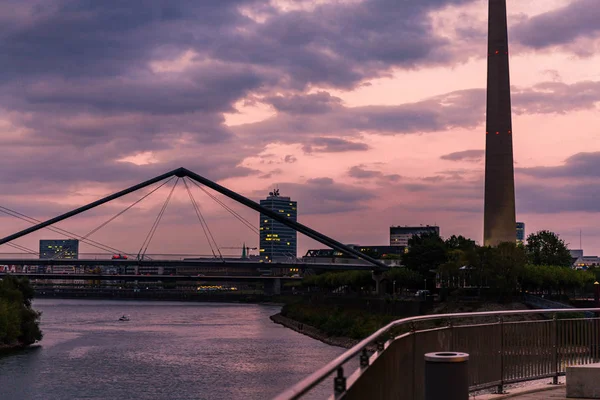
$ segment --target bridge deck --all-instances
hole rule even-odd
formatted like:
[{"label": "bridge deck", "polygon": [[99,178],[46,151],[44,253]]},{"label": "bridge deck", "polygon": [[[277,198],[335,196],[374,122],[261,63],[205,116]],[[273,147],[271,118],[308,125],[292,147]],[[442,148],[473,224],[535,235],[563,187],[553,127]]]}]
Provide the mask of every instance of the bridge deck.
[{"label": "bridge deck", "polygon": [[138,260],[108,259],[104,260],[94,259],[0,259],[0,265],[19,265],[23,266],[28,265],[50,266],[69,265],[92,266],[130,266],[163,267],[211,267],[216,266],[228,268],[254,268],[267,269],[296,268],[303,269],[344,270],[371,270],[376,269],[372,265],[362,264],[322,263],[296,263],[292,262],[288,263],[279,262],[273,263],[264,263],[244,260],[223,262],[218,260]]},{"label": "bridge deck", "polygon": [[50,274],[28,273],[0,273],[0,278],[5,276],[26,277],[30,279],[51,280],[87,280],[96,281],[105,280],[128,281],[267,281],[271,280],[290,281],[301,281],[301,278],[280,276],[271,276],[249,275],[245,276],[227,275],[210,275],[206,276],[180,275],[109,275],[87,274]]}]

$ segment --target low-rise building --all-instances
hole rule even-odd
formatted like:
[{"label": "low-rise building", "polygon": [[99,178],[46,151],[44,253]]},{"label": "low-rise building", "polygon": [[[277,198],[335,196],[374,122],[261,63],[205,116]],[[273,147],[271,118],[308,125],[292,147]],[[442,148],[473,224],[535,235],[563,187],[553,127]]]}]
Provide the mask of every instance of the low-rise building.
[{"label": "low-rise building", "polygon": [[600,266],[600,257],[596,256],[584,256],[582,255],[576,259],[573,265],[573,268],[578,269],[586,269],[593,266]]},{"label": "low-rise building", "polygon": [[408,247],[408,241],[415,235],[420,235],[424,233],[434,233],[438,235],[440,234],[439,226],[434,226],[427,225],[423,226],[394,226],[390,227],[390,246],[395,246]]},{"label": "low-rise building", "polygon": [[[356,257],[334,249],[312,249],[307,251],[306,255],[302,258],[302,262],[309,263],[330,263],[353,264],[358,264],[365,265],[370,264],[366,261]],[[399,246],[378,245],[372,246],[348,245],[348,246],[382,262],[390,266],[401,266],[401,255],[404,253],[405,247]]]}]

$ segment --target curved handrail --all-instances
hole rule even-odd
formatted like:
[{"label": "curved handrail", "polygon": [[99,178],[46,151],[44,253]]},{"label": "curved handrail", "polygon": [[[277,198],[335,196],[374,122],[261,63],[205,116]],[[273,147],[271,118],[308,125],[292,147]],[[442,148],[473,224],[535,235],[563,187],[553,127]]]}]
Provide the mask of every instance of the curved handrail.
[{"label": "curved handrail", "polygon": [[293,386],[276,396],[273,400],[293,400],[298,399],[324,380],[332,373],[358,354],[366,347],[388,332],[392,329],[410,322],[418,322],[439,319],[448,319],[511,315],[534,314],[562,313],[585,312],[596,312],[600,313],[600,308],[571,308],[569,309],[554,309],[520,310],[480,312],[440,314],[425,315],[400,319],[391,322],[357,344],[318,370],[308,376]]}]

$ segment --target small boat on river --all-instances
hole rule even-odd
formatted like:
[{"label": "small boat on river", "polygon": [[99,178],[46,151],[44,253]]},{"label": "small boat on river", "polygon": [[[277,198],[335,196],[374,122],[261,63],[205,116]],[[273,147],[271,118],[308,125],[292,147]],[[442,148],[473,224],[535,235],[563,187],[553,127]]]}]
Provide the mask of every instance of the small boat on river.
[{"label": "small boat on river", "polygon": [[127,316],[123,315],[123,316],[119,318],[119,321],[130,321],[130,320]]}]

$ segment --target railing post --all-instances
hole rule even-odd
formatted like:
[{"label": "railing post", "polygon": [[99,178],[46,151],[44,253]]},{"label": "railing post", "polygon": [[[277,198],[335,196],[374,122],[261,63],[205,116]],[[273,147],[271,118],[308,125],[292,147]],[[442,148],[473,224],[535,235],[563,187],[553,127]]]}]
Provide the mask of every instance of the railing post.
[{"label": "railing post", "polygon": [[448,325],[450,335],[449,344],[449,351],[453,349],[458,350],[456,344],[454,336],[454,330],[453,321],[450,319],[449,318],[447,327]]},{"label": "railing post", "polygon": [[340,366],[337,370],[337,375],[334,379],[334,393],[337,394],[341,394],[345,392],[346,390],[346,379],[344,375],[343,367]]},{"label": "railing post", "polygon": [[504,394],[503,386],[504,382],[504,355],[505,357],[504,350],[504,327],[503,318],[501,315],[498,320],[500,337],[500,346],[499,350],[500,360],[500,382],[497,388],[497,394]]},{"label": "railing post", "polygon": [[411,321],[409,327],[410,325],[410,330],[412,338],[412,347],[413,359],[412,366],[413,364],[412,373],[412,388],[411,393],[412,391],[413,400],[418,400],[415,399],[416,393],[416,367],[415,369],[417,357],[416,340],[416,327],[414,321]]},{"label": "railing post", "polygon": [[362,352],[360,356],[360,364],[361,368],[365,368],[369,366],[370,361],[369,360],[369,356],[366,347],[362,349]]},{"label": "railing post", "polygon": [[557,315],[558,314],[554,313],[552,323],[552,337],[553,359],[553,364],[554,372],[552,384],[558,385],[559,368],[558,361],[558,332]]}]

